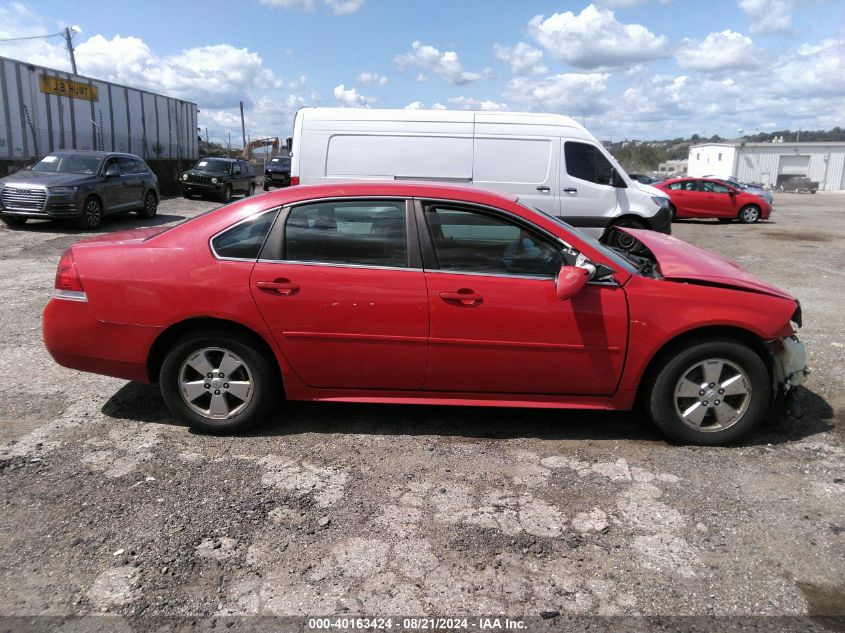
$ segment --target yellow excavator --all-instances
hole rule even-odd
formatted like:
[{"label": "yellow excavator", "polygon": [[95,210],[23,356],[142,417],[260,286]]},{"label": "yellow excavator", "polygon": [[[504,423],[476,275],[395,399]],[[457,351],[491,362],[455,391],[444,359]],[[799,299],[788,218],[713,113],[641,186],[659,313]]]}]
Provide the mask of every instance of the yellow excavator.
[{"label": "yellow excavator", "polygon": [[245,160],[249,160],[251,156],[252,151],[261,147],[272,147],[272,155],[278,154],[280,146],[280,142],[278,137],[266,137],[268,138],[257,139],[250,142],[243,148],[242,158]]}]

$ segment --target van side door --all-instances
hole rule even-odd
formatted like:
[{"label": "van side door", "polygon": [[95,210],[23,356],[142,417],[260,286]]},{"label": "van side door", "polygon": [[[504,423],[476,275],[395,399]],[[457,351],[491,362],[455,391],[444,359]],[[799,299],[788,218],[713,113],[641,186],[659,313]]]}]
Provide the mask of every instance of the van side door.
[{"label": "van side door", "polygon": [[594,236],[599,236],[615,215],[618,207],[617,191],[612,182],[614,168],[610,162],[596,145],[583,140],[575,140],[561,139],[560,200],[560,208],[556,214],[574,226]]},{"label": "van side door", "polygon": [[558,132],[551,126],[526,125],[486,122],[483,115],[477,115],[474,140],[473,163],[473,185],[518,196],[521,201],[552,215],[556,214],[556,193],[558,189],[558,164],[560,153]]}]

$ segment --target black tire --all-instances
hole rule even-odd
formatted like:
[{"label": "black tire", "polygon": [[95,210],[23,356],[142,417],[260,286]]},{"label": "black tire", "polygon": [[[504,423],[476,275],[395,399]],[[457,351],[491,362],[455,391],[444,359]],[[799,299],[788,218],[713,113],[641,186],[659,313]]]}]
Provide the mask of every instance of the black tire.
[{"label": "black tire", "polygon": [[677,220],[677,211],[676,207],[672,204],[670,203],[668,208],[669,208],[671,215],[671,220],[673,221]]},{"label": "black tire", "polygon": [[718,218],[718,222],[720,223],[727,224],[732,222],[733,220],[733,218]]},{"label": "black tire", "polygon": [[269,184],[265,181],[262,187],[264,192],[268,192],[270,189],[270,188]]},{"label": "black tire", "polygon": [[752,203],[743,207],[738,214],[738,218],[742,223],[747,224],[755,223],[760,219],[761,213],[760,208]]},{"label": "black tire", "polygon": [[226,186],[221,194],[220,198],[221,202],[225,204],[231,201],[232,189],[231,185],[226,185]]},{"label": "black tire", "polygon": [[[735,340],[725,339],[710,341],[693,341],[667,358],[655,374],[652,382],[646,385],[643,399],[650,417],[667,436],[682,443],[713,446],[726,445],[736,441],[756,427],[765,417],[772,399],[771,377],[765,363],[752,349]],[[703,373],[697,375],[698,367],[706,366],[717,368],[722,367],[719,379],[710,384],[699,382],[706,379]],[[700,426],[696,428],[686,422],[679,411],[684,407],[694,416],[704,409]],[[676,394],[676,389],[681,389],[684,377],[692,384],[702,388],[691,397]],[[720,394],[720,387],[728,385],[731,380],[739,389],[748,388],[744,395]],[[724,425],[718,420],[714,403],[726,405],[728,409],[722,409],[722,415],[729,416],[731,411],[740,416],[734,420],[726,419]],[[696,406],[701,398],[706,398],[700,407]],[[738,370],[746,374],[737,379]],[[686,378],[690,376],[700,376],[700,378]]]},{"label": "black tire", "polygon": [[[245,430],[265,420],[278,402],[282,391],[282,387],[276,362],[261,351],[247,338],[226,331],[210,329],[196,333],[177,342],[166,355],[159,376],[162,395],[171,412],[179,419],[187,422],[191,427],[201,431],[213,433],[228,433]],[[250,384],[249,397],[245,399],[235,397],[226,381],[230,377],[206,376],[201,378],[208,381],[201,386],[205,392],[193,401],[194,405],[189,405],[180,385],[185,381],[192,382],[201,375],[186,362],[192,357],[198,358],[202,349],[211,367],[215,369],[225,369],[222,364],[223,350],[241,361],[244,369],[238,369],[229,375],[235,377],[241,385]],[[213,392],[219,393],[223,400],[230,409],[228,418],[215,419],[211,416]],[[206,416],[196,410],[207,405]],[[211,387],[205,391],[205,384]]]},{"label": "black tire", "polygon": [[144,207],[136,212],[140,218],[147,219],[151,219],[155,217],[157,213],[158,199],[154,191],[148,191],[144,199]]},{"label": "black tire", "polygon": [[9,217],[1,217],[3,223],[10,227],[16,228],[24,226],[27,222],[27,218],[9,216]]},{"label": "black tire", "polygon": [[[608,241],[608,246],[610,246],[635,253],[642,250],[641,244],[633,237],[619,231],[613,231]],[[645,225],[637,220],[629,218],[624,218],[611,225],[610,230],[614,227],[620,227],[638,229],[646,229]]]},{"label": "black tire", "polygon": [[247,191],[245,195],[245,197],[249,197],[254,195],[255,193],[255,183],[250,183],[250,184]]},{"label": "black tire", "polygon": [[83,207],[83,213],[81,217],[77,218],[76,222],[78,227],[84,230],[92,230],[97,228],[102,221],[103,215],[103,210],[102,203],[95,196],[91,196],[85,200]]}]

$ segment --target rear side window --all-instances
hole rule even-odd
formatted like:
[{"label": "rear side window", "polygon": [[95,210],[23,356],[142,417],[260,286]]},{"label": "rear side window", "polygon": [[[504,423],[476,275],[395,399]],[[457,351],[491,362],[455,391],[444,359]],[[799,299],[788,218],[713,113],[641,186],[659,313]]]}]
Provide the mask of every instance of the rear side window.
[{"label": "rear side window", "polygon": [[218,257],[232,259],[257,260],[263,245],[275,219],[278,209],[248,219],[221,233],[212,239],[212,249]]},{"label": "rear side window", "polygon": [[567,174],[574,178],[598,184],[609,185],[612,181],[613,168],[611,164],[598,148],[592,145],[584,143],[567,141],[564,146],[565,161]]},{"label": "rear side window", "polygon": [[138,173],[138,165],[137,161],[129,157],[120,156],[116,158],[122,175],[129,175]]},{"label": "rear side window", "polygon": [[407,233],[404,200],[376,200],[370,201],[329,202],[302,205],[291,209],[285,229],[285,259],[289,261],[396,267],[407,267]]},{"label": "rear side window", "polygon": [[725,185],[724,185],[710,181],[702,181],[702,190],[706,192],[719,193],[725,194],[729,193],[730,189]]}]

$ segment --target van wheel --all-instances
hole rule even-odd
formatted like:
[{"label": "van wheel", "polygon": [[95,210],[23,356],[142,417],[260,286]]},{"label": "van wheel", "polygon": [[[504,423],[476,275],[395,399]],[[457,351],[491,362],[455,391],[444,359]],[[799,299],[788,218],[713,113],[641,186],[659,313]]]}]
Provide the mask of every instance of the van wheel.
[{"label": "van wheel", "polygon": [[176,343],[166,355],[160,371],[161,392],[173,415],[199,430],[214,433],[225,433],[244,430],[264,420],[277,403],[281,390],[275,364],[264,354],[254,348],[248,340],[225,331],[208,330],[187,337]]},{"label": "van wheel", "polygon": [[676,207],[672,204],[670,202],[669,207],[669,209],[671,214],[671,218],[674,222],[677,218],[677,211]]},{"label": "van wheel", "polygon": [[725,445],[735,441],[748,433],[764,419],[771,401],[772,391],[770,375],[763,361],[753,350],[737,341],[725,339],[710,341],[696,341],[671,356],[658,371],[644,398],[650,417],[670,438],[683,443],[705,445]]},{"label": "van wheel", "polygon": [[[642,250],[642,246],[636,238],[621,231],[612,231],[608,241],[609,246],[632,252],[636,252]],[[633,219],[622,219],[612,225],[609,230],[617,227],[637,229],[642,229],[647,228],[640,222]]]}]

